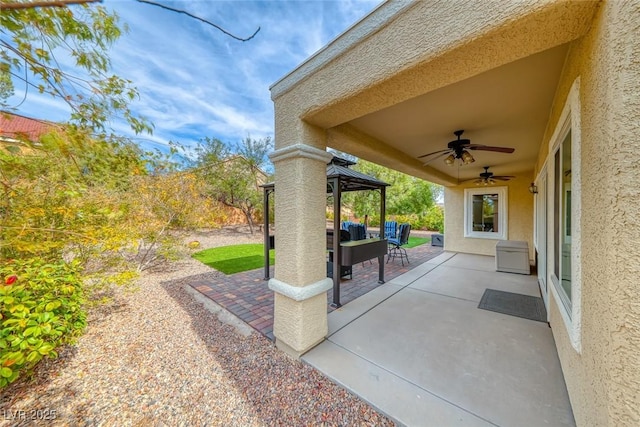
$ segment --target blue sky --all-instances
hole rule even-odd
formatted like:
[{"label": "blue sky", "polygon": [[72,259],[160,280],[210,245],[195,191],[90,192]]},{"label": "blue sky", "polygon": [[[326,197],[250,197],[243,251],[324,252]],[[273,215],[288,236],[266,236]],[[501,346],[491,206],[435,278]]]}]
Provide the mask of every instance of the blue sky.
[{"label": "blue sky", "polygon": [[[132,106],[133,111],[151,120],[155,126],[154,134],[135,137],[145,147],[160,147],[169,140],[191,145],[203,137],[214,137],[234,144],[249,135],[254,139],[273,135],[273,106],[268,89],[271,85],[376,7],[381,0],[307,1],[157,1],[163,4],[184,10],[213,22],[239,37],[248,37],[260,26],[260,32],[248,43],[234,40],[212,27],[186,16],[130,0],[105,0],[102,5],[117,12],[130,29],[111,50],[112,69],[115,74],[133,81],[142,96]],[[31,93],[17,112],[26,116],[56,121],[66,120],[69,114],[64,104],[47,96]],[[125,124],[116,122],[111,125],[119,134],[132,135]],[[16,84],[16,103],[22,99],[20,85]]]}]

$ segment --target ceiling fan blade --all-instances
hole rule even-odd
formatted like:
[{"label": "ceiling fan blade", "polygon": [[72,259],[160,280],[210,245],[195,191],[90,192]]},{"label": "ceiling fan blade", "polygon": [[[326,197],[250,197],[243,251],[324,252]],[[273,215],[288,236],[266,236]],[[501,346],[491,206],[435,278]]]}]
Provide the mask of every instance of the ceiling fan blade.
[{"label": "ceiling fan blade", "polygon": [[[441,152],[437,155],[429,159],[425,162],[424,161],[423,166],[428,164],[432,162],[449,154],[450,150],[444,150],[444,152]],[[434,154],[436,153],[432,153],[430,154]]]},{"label": "ceiling fan blade", "polygon": [[512,153],[516,150],[514,148],[506,147],[487,146],[485,145],[470,145],[464,148],[466,148],[472,150],[491,151],[495,152],[508,153]]},{"label": "ceiling fan blade", "polygon": [[492,176],[493,179],[496,179],[504,181],[510,180],[511,179],[516,177],[514,176]]},{"label": "ceiling fan blade", "polygon": [[450,149],[445,149],[443,150],[439,150],[434,152],[419,156],[417,157],[420,158],[427,157],[432,155],[447,152],[452,150]]}]

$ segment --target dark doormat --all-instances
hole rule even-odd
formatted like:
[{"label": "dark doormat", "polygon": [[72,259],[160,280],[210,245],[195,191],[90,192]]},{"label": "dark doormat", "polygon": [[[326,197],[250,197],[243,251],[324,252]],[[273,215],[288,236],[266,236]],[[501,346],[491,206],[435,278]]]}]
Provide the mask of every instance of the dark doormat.
[{"label": "dark doormat", "polygon": [[491,289],[486,289],[477,308],[542,322],[546,322],[547,316],[545,307],[542,298],[497,290]]}]

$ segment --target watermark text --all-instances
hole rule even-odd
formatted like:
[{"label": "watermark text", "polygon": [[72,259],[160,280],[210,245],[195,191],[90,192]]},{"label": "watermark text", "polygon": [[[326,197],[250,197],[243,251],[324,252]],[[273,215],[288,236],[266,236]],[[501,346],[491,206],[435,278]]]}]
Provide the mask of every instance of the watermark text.
[{"label": "watermark text", "polygon": [[40,409],[33,409],[29,410],[15,409],[0,409],[0,420],[11,421],[34,421],[38,420],[43,421],[56,420],[58,415],[56,410],[47,408]]}]

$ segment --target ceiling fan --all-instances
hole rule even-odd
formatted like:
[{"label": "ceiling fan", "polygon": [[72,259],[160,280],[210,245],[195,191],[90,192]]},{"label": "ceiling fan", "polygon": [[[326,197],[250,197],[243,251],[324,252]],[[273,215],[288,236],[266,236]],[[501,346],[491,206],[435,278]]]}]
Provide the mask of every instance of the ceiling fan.
[{"label": "ceiling fan", "polygon": [[[495,183],[495,180],[506,181],[516,177],[514,176],[499,176],[495,175],[491,172],[488,172],[489,166],[483,167],[485,171],[479,174],[479,178],[473,179],[476,185],[491,185]],[[470,179],[466,181],[471,181]]]},{"label": "ceiling fan", "polygon": [[462,163],[466,165],[474,162],[475,160],[468,150],[477,150],[498,152],[505,153],[512,153],[516,150],[514,148],[491,146],[476,144],[471,144],[470,139],[461,139],[464,130],[458,130],[453,133],[457,136],[457,139],[448,143],[448,148],[423,155],[417,158],[427,158],[425,165],[435,160],[444,156],[448,156],[443,160],[447,165],[452,166],[455,162],[456,159],[460,159]]}]

